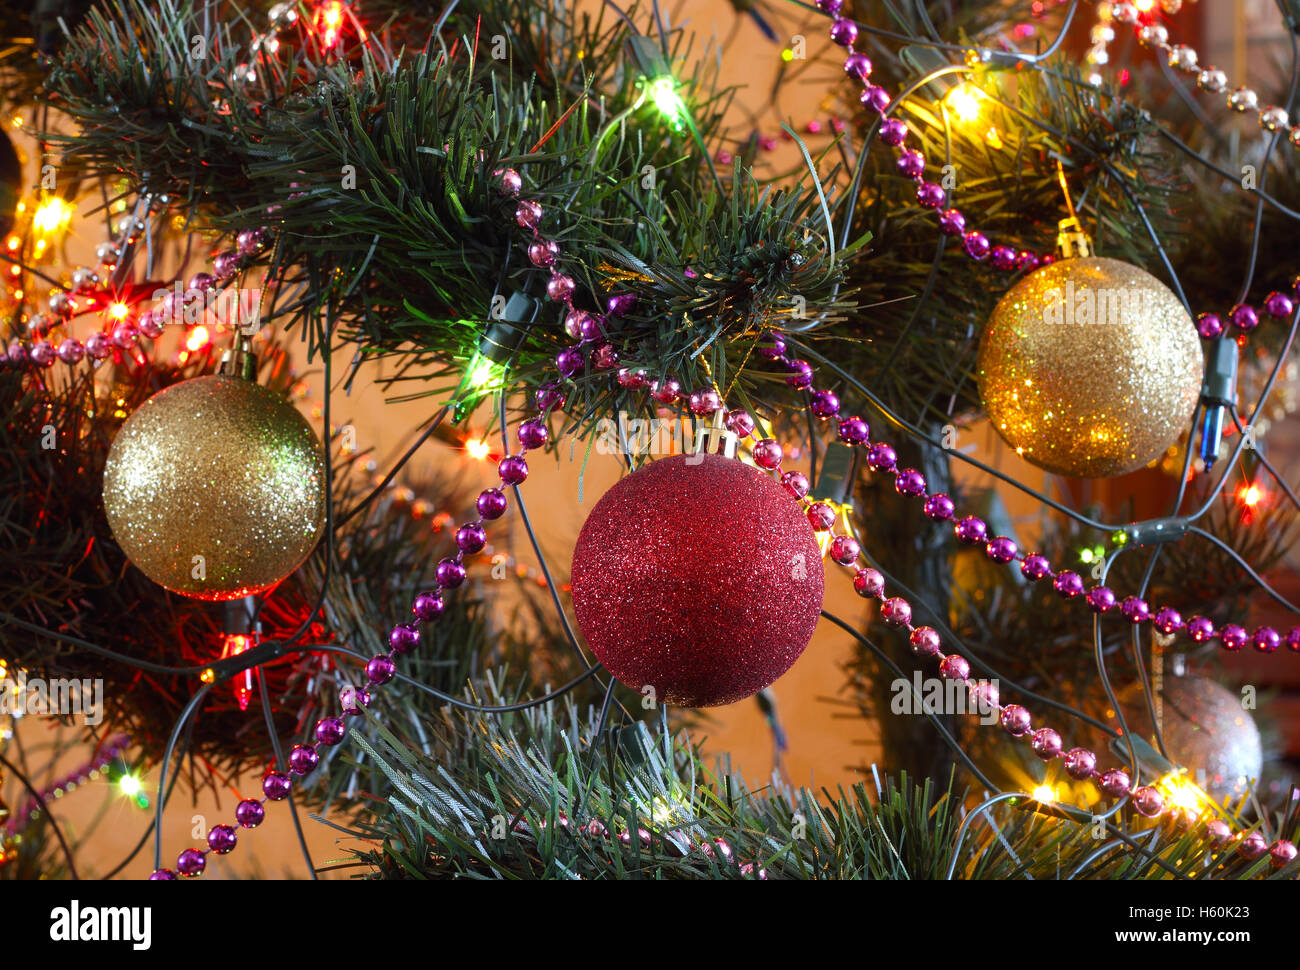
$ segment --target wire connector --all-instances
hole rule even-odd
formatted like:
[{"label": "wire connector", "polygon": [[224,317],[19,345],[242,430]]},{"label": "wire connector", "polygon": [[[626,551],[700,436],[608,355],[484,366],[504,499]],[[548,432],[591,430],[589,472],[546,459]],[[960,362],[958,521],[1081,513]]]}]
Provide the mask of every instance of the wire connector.
[{"label": "wire connector", "polygon": [[1175,516],[1148,520],[1128,525],[1122,531],[1127,537],[1129,543],[1140,546],[1151,546],[1179,540],[1187,534],[1190,524],[1186,517]]}]

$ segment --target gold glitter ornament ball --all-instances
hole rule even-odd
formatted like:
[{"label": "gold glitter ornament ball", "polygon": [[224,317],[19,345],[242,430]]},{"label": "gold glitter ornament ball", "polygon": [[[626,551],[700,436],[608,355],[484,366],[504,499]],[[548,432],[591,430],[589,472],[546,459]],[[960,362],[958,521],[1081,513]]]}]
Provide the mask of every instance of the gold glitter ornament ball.
[{"label": "gold glitter ornament ball", "polygon": [[174,592],[204,600],[231,600],[270,588],[292,573],[310,554],[323,531],[325,515],[324,467],[318,438],[304,417],[291,405],[264,387],[232,376],[216,375],[193,379],[171,386],[153,396],[128,418],[114,440],[104,469],[103,500],[112,534],[131,561],[152,580]]},{"label": "gold glitter ornament ball", "polygon": [[1195,326],[1177,297],[1154,276],[1130,264],[1107,258],[1081,257],[1057,261],[1031,273],[1002,297],[981,337],[976,377],[986,411],[1001,437],[1028,461],[1049,471],[1080,478],[1109,477],[1137,470],[1158,457],[1186,430],[1201,389],[1204,360]]}]

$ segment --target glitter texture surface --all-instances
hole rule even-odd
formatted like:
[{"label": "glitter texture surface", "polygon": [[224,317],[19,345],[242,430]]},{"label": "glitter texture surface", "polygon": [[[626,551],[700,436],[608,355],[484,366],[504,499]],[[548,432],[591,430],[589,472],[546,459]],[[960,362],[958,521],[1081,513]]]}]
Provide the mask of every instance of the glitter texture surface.
[{"label": "glitter texture surface", "polygon": [[[104,469],[103,502],[114,537],[135,566],[165,588],[201,600],[230,600],[269,588],[296,569],[313,549],[323,530],[325,510],[324,472],[320,444],[306,419],[291,405],[260,385],[229,376],[207,376],[176,384],[154,395],[127,419],[113,443]],[[203,578],[196,578],[196,556],[202,556]]]},{"label": "glitter texture surface", "polygon": [[742,700],[772,683],[792,666],[809,642],[820,615],[824,589],[823,566],[811,526],[787,491],[762,472],[731,457],[680,455],[657,460],[618,482],[596,504],[581,531],[575,547],[571,578],[575,614],[589,647],[614,677],[633,689],[653,685],[658,702],[693,707],[717,706]]},{"label": "glitter texture surface", "polygon": [[[1197,771],[1205,770],[1203,790],[1216,797],[1245,794],[1249,782],[1260,777],[1263,761],[1261,736],[1252,716],[1242,707],[1241,696],[1205,676],[1165,677],[1162,693],[1162,734],[1169,757],[1176,763],[1189,769],[1189,778],[1199,784]],[[1154,739],[1141,685],[1133,685],[1121,695],[1126,717],[1132,729]]]},{"label": "glitter texture surface", "polygon": [[978,383],[988,416],[1004,440],[1028,461],[1047,470],[1075,477],[1107,477],[1133,471],[1158,458],[1187,429],[1203,378],[1203,355],[1194,325],[1177,297],[1154,276],[1124,262],[1102,258],[1073,258],[1042,267],[1019,282],[999,302],[982,336],[977,365]]}]

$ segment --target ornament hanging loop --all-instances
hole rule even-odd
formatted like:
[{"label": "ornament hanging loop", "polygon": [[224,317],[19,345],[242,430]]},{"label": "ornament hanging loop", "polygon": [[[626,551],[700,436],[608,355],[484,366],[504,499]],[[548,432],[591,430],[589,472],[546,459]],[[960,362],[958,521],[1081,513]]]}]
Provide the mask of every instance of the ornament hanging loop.
[{"label": "ornament hanging loop", "polygon": [[1057,157],[1056,164],[1058,178],[1070,216],[1058,223],[1057,249],[1063,259],[1092,256],[1091,240],[1083,229],[1069,191],[1068,184],[1061,161]]},{"label": "ornament hanging loop", "polygon": [[719,454],[725,457],[735,458],[738,446],[738,437],[724,426],[725,410],[721,408],[714,412],[713,425],[696,428],[694,439],[694,451],[695,455],[710,454]]}]

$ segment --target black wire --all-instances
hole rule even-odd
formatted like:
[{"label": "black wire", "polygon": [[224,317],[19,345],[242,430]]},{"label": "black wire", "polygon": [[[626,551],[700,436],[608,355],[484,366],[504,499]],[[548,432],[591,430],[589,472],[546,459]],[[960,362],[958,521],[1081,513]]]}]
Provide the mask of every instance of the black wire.
[{"label": "black wire", "polygon": [[[213,685],[203,684],[191,698],[174,725],[161,762],[159,785],[159,793],[164,789],[172,755],[182,730],[190,719],[196,712],[200,702]],[[154,870],[161,869],[162,837],[162,815],[167,799],[163,797],[159,797],[155,813]],[[176,767],[179,774],[180,765]]]},{"label": "black wire", "polygon": [[[1297,306],[1289,332],[1272,370],[1251,412],[1249,423],[1253,424],[1270,394],[1300,329],[1300,306]],[[1196,521],[1206,514],[1227,483],[1229,475],[1239,461],[1247,443],[1247,438],[1241,437],[1236,444],[1222,476],[1199,508],[1187,516],[1189,521]]]},{"label": "black wire", "polygon": [[920,594],[900,581],[864,551],[863,556],[871,566],[881,572],[889,585],[927,615],[930,623],[942,637],[951,643],[953,649],[962,653],[977,668],[1001,683],[1005,683],[1024,698],[1054,709],[1082,721],[1103,732],[1115,737],[1115,732],[1103,722],[1074,707],[1037,693],[1004,676],[990,664],[975,654],[969,646],[951,627],[939,611],[930,606]]},{"label": "black wire", "polygon": [[0,612],[0,621],[12,624],[28,631],[59,640],[136,668],[162,674],[196,675],[206,668],[202,666],[186,667],[173,667],[131,657],[94,644],[71,635],[60,633],[20,619],[8,613]]},{"label": "black wire", "polygon": [[[284,757],[282,748],[274,722],[266,678],[263,676],[258,678],[260,697],[264,718],[272,744],[277,768],[288,772],[288,763]],[[319,877],[307,845],[291,787],[288,796],[288,800],[299,846],[308,867],[311,879],[315,882]]]},{"label": "black wire", "polygon": [[[593,665],[587,658],[579,643],[559,596],[559,589],[552,576],[545,556],[535,533],[520,486],[511,486],[517,508],[545,581],[555,609],[565,631],[566,636],[572,648],[588,672],[593,674],[601,668],[599,664]],[[507,393],[502,389],[498,408],[503,451],[509,451],[509,439],[507,415]],[[623,712],[629,719],[634,719],[621,701],[616,701]],[[579,678],[570,685],[575,687],[583,678]],[[596,677],[597,683],[606,688],[605,683]]]},{"label": "black wire", "polygon": [[53,830],[64,854],[69,871],[73,880],[80,880],[72,851],[57,821],[51,813],[41,793],[22,771],[0,754],[0,765],[18,779],[31,795],[44,815],[47,822]]},{"label": "black wire", "polygon": [[[511,486],[520,516],[537,559],[557,613],[561,621],[570,644],[585,667],[589,670],[592,666],[579,644],[559,597],[558,588],[550,573],[548,565],[536,536],[519,486]],[[507,416],[507,395],[504,389],[500,393],[499,409],[498,407],[503,452],[508,453],[510,447]]]},{"label": "black wire", "polygon": [[410,460],[424,443],[434,434],[450,409],[451,405],[444,405],[434,417],[431,423],[393,466],[381,482],[361,501],[338,519],[336,527],[341,528],[357,514],[365,509],[382,494],[399,472]]},{"label": "black wire", "polygon": [[[981,784],[992,790],[998,790],[998,786],[988,779],[936,716],[926,705],[922,704],[922,709],[926,717],[930,720],[952,750]],[[869,639],[837,616],[823,609],[821,615],[848,633],[865,646],[900,679],[909,680],[903,670],[887,655]]]},{"label": "black wire", "polygon": [[[604,669],[598,664],[591,667],[561,687],[541,697],[526,701],[508,705],[496,706],[485,706],[471,703],[449,695],[401,673],[396,673],[396,679],[404,682],[454,707],[476,713],[512,713],[538,706],[563,696]],[[343,654],[365,662],[370,659],[352,649],[325,644],[312,648],[317,651]]]},{"label": "black wire", "polygon": [[[1300,498],[1282,478],[1262,450],[1256,449],[1254,453],[1256,459],[1268,472],[1276,484],[1281,487],[1294,506],[1300,509]],[[1244,436],[1248,433],[1242,424],[1235,406],[1230,406],[1228,410],[1239,433]]]},{"label": "black wire", "polygon": [[1196,526],[1191,526],[1188,530],[1189,534],[1195,535],[1207,540],[1228,554],[1267,595],[1280,605],[1294,613],[1300,614],[1300,605],[1294,604],[1279,593],[1258,573],[1254,570],[1238,552],[1220,538],[1209,532]]}]

